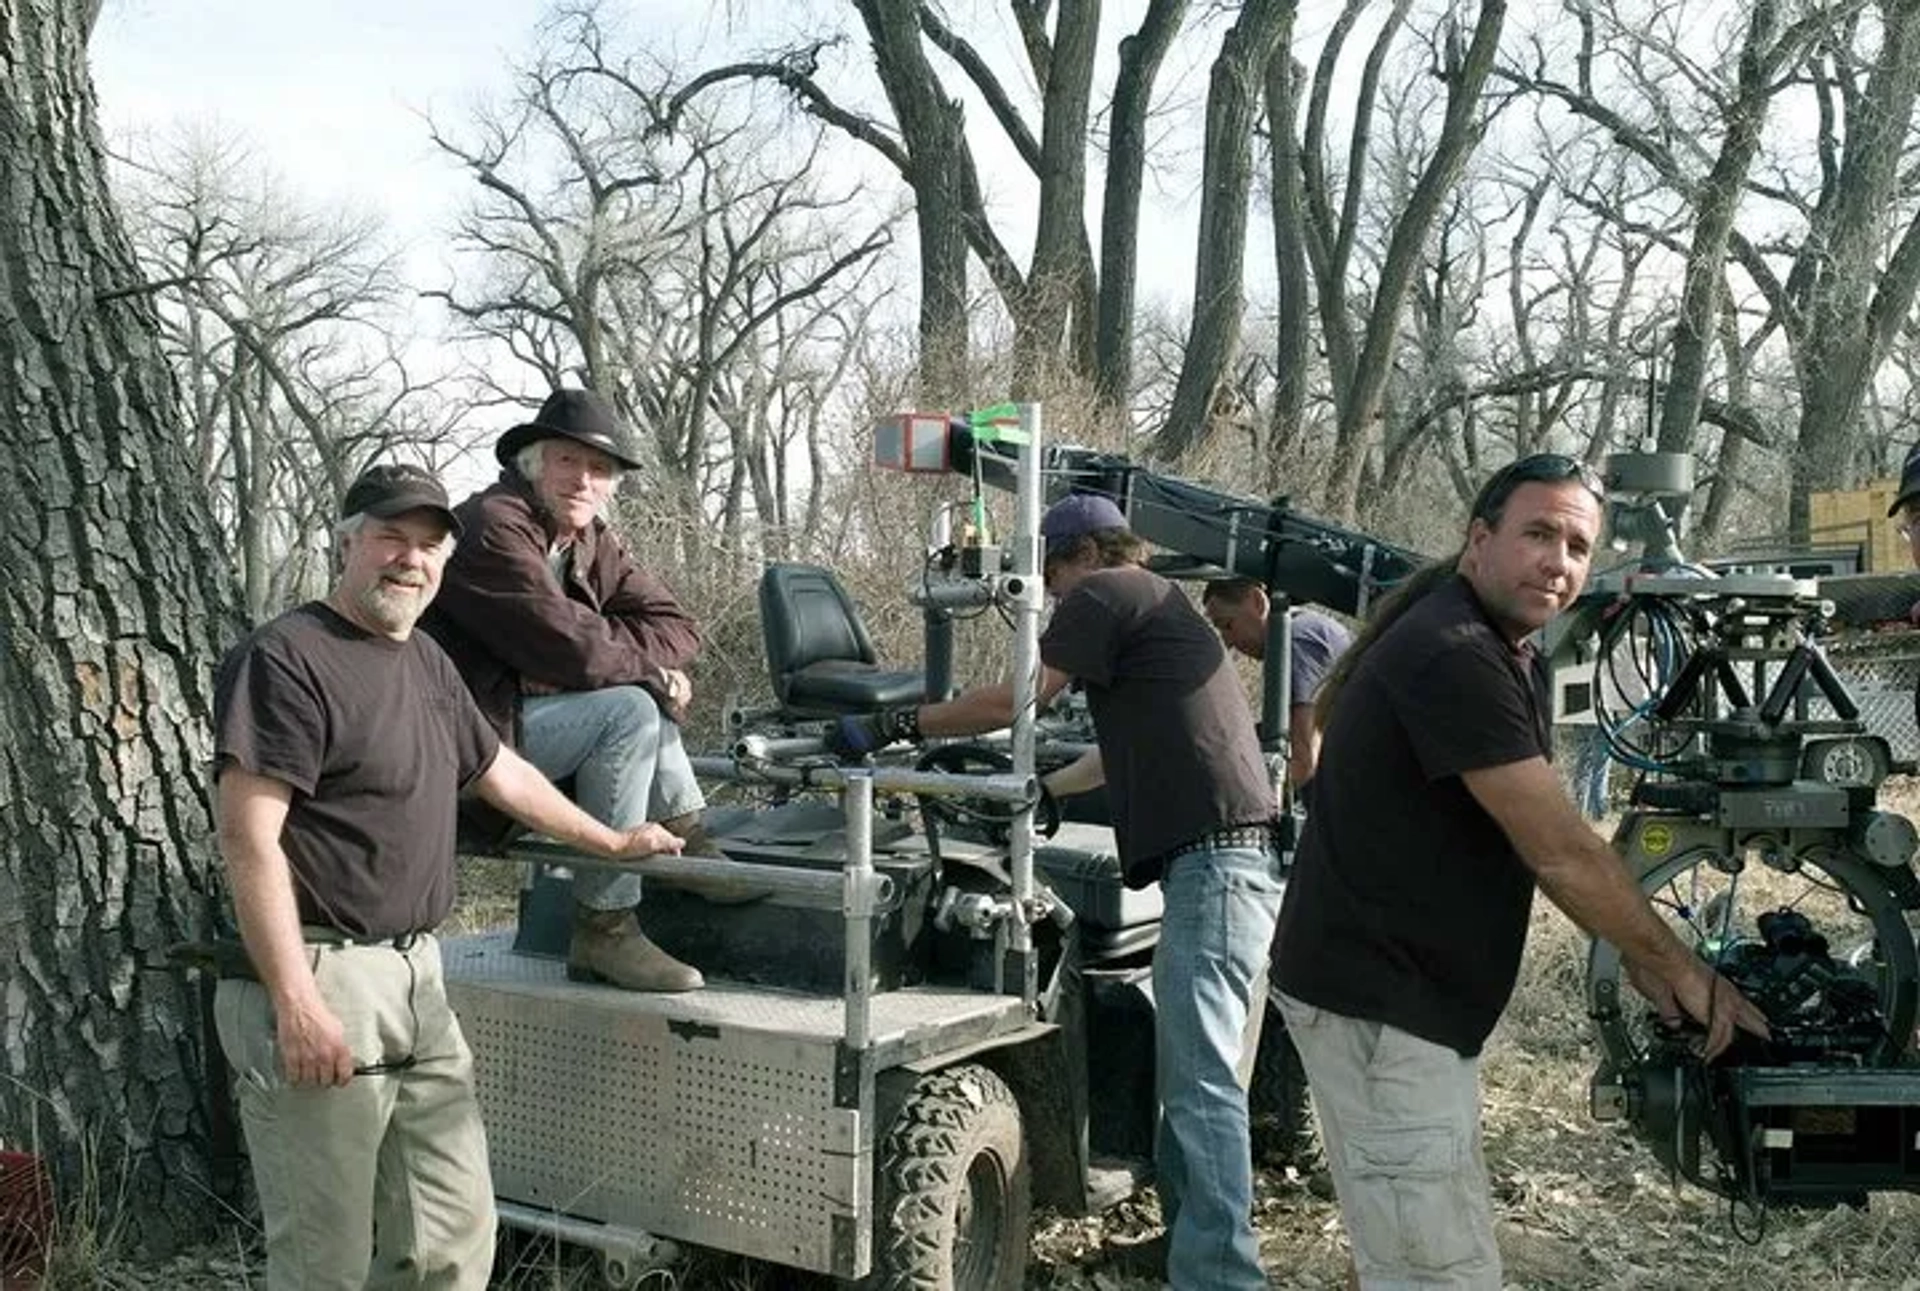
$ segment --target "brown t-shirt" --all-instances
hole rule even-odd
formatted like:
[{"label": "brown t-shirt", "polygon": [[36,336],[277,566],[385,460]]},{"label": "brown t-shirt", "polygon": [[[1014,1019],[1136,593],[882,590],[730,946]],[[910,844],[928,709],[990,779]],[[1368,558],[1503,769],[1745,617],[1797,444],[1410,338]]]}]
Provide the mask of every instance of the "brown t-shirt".
[{"label": "brown t-shirt", "polygon": [[1550,708],[1529,651],[1515,649],[1494,629],[1465,580],[1456,577],[1415,605],[1369,649],[1337,698],[1324,736],[1310,811],[1276,933],[1276,985],[1299,1000],[1351,1017],[1382,1022],[1471,1056],[1478,1053],[1513,990],[1528,925],[1535,881],[1502,830],[1466,788],[1460,774],[1550,755]]},{"label": "brown t-shirt", "polygon": [[491,765],[500,744],[449,660],[433,640],[417,630],[404,642],[365,632],[320,602],[311,602],[268,622],[225,656],[216,675],[216,772],[233,764],[294,789],[283,835],[302,921],[362,937],[382,937],[434,928],[449,914],[454,896],[454,834],[458,793]]},{"label": "brown t-shirt", "polygon": [[1216,632],[1175,585],[1146,569],[1127,566],[1096,571],[1082,579],[1056,608],[1039,645],[1044,663],[1083,682],[1102,757],[1118,850],[1126,884],[1137,889],[1160,879],[1167,853],[1215,830],[1273,820],[1277,810],[1245,692]]}]

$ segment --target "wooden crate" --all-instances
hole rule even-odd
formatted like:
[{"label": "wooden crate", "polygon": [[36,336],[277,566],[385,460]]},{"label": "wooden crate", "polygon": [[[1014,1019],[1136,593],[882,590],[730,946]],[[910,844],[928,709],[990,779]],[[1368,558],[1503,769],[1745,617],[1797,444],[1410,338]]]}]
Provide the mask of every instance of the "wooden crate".
[{"label": "wooden crate", "polygon": [[1809,498],[1810,542],[1814,547],[1858,543],[1863,551],[1865,569],[1874,572],[1896,572],[1910,568],[1908,544],[1901,538],[1887,514],[1900,487],[1896,479],[1886,479],[1857,489],[1814,492]]}]

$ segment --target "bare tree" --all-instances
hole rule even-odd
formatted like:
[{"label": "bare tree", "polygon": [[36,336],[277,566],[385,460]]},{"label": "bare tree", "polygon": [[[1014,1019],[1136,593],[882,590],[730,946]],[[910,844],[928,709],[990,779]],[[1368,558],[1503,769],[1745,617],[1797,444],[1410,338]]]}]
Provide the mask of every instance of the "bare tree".
[{"label": "bare tree", "polygon": [[249,615],[257,621],[320,587],[325,581],[324,551],[311,541],[362,464],[404,442],[427,457],[446,429],[431,381],[415,382],[404,356],[410,328],[396,254],[386,248],[380,224],[370,216],[303,208],[237,138],[184,128],[130,153],[122,162],[129,226],[146,273],[156,284],[164,350],[180,379],[189,415],[190,449],[211,492],[216,517],[231,541]]},{"label": "bare tree", "polygon": [[[1675,10],[1596,7],[1571,77],[1552,73],[1545,55],[1517,81],[1548,94],[1610,134],[1695,213],[1673,380],[1663,412],[1662,445],[1691,444],[1690,401],[1700,399],[1701,419],[1710,417],[1714,401],[1704,393],[1708,358],[1716,344],[1719,253],[1766,303],[1756,331],[1779,335],[1792,359],[1797,389],[1797,442],[1789,500],[1791,533],[1805,539],[1809,491],[1851,484],[1874,457],[1857,415],[1920,286],[1920,193],[1904,157],[1920,83],[1920,15],[1904,4],[1842,4],[1812,11],[1788,25],[1770,5],[1749,10],[1744,43],[1727,65],[1701,65],[1681,53],[1684,16]],[[1764,133],[1768,106],[1789,94],[1819,122],[1810,158],[1795,138]],[[1722,140],[1718,154],[1708,159],[1696,141],[1704,134]],[[1689,120],[1686,90],[1706,101]]]},{"label": "bare tree", "polygon": [[205,936],[218,904],[205,776],[209,757],[209,664],[240,625],[230,578],[183,442],[176,392],[156,342],[157,318],[109,192],[85,47],[99,4],[46,0],[0,1],[0,193],[8,194],[0,240],[0,452],[8,519],[0,546],[6,650],[0,697],[0,776],[8,787],[0,811],[0,909],[7,911],[0,988],[0,1136],[45,1152],[66,1189],[79,1195],[89,1168],[105,1171],[104,1195],[122,1199],[135,1239],[163,1248],[207,1232],[208,1146],[208,1054],[193,990],[166,958],[170,944]]},{"label": "bare tree", "polygon": [[[1432,72],[1444,88],[1444,108],[1431,151],[1393,221],[1358,350],[1348,375],[1334,370],[1334,398],[1339,422],[1325,501],[1334,515],[1351,519],[1355,513],[1362,472],[1386,390],[1405,304],[1428,240],[1452,190],[1484,132],[1489,107],[1482,94],[1493,66],[1506,11],[1504,0],[1483,0],[1471,34],[1462,31],[1451,16],[1444,19],[1432,47]],[[1324,294],[1329,283],[1344,283],[1338,248],[1351,244],[1359,207],[1350,192],[1340,222],[1332,221],[1322,184],[1309,178],[1310,199],[1315,203],[1316,242],[1326,250],[1326,272],[1319,277]],[[1324,113],[1310,118],[1304,153],[1311,158],[1321,156],[1325,140],[1315,132],[1314,120],[1324,123]],[[1364,128],[1357,124],[1352,151],[1354,160],[1365,155]],[[1361,169],[1349,161],[1347,184],[1355,184]],[[1332,332],[1328,305],[1323,298],[1322,318]],[[1323,54],[1321,72],[1330,73],[1332,66]]]},{"label": "bare tree", "polygon": [[1290,29],[1295,0],[1248,0],[1224,38],[1213,66],[1208,97],[1192,321],[1180,375],[1168,416],[1155,441],[1162,455],[1176,459],[1207,437],[1218,414],[1223,376],[1236,355],[1245,308],[1244,265],[1249,198],[1252,184],[1252,134],[1269,65],[1278,57],[1287,57],[1281,40]]},{"label": "bare tree", "polygon": [[[697,570],[719,549],[739,550],[753,464],[737,456],[751,438],[740,412],[784,360],[762,351],[783,339],[809,349],[823,345],[819,316],[850,312],[867,268],[890,243],[889,217],[864,215],[852,192],[830,193],[817,178],[818,131],[800,145],[743,116],[730,117],[642,59],[612,50],[591,9],[567,9],[556,18],[546,47],[519,73],[512,103],[475,121],[464,138],[436,126],[433,139],[471,171],[481,193],[456,233],[469,267],[455,287],[436,293],[476,337],[507,349],[551,389],[572,378],[599,390],[648,435],[651,460],[642,471],[642,485],[671,500],[679,553]],[[716,546],[705,523],[731,524]],[[805,370],[795,354],[785,373]]]},{"label": "bare tree", "polygon": [[[1093,114],[1093,72],[1103,10],[1095,0],[1008,0],[1039,102],[1021,105],[988,56],[928,0],[854,0],[892,116],[890,122],[850,109],[827,88],[821,65],[829,40],[771,58],[731,63],[707,71],[688,88],[698,91],[740,77],[773,80],[789,91],[801,109],[875,150],[911,191],[922,245],[920,321],[922,397],[958,402],[983,381],[967,357],[976,340],[965,252],[977,259],[1013,327],[1013,365],[1003,389],[1029,398],[1069,380],[1097,386],[1109,411],[1127,399],[1145,130],[1159,68],[1185,17],[1187,0],[1151,0],[1138,30],[1124,40],[1110,110],[1111,145],[1104,187],[1102,258],[1097,269],[1087,230],[1085,203]],[[960,101],[942,74],[947,67],[977,95],[1038,186],[1032,260],[1024,271],[1015,261],[989,215]]]},{"label": "bare tree", "polygon": [[1134,314],[1138,274],[1140,209],[1150,107],[1160,66],[1184,20],[1187,0],[1151,0],[1137,30],[1122,40],[1109,117],[1108,157],[1103,196],[1096,336],[1095,387],[1102,406],[1110,412],[1125,407],[1132,393]]}]

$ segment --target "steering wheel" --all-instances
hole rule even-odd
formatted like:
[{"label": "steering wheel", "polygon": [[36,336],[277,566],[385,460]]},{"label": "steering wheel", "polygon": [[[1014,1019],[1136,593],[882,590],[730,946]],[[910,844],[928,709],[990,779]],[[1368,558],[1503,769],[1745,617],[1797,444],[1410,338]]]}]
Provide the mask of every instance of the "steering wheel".
[{"label": "steering wheel", "polygon": [[[984,831],[995,844],[1005,844],[1017,806],[1011,802],[982,798],[920,795],[920,806],[929,824],[940,823],[969,826]],[[947,743],[927,750],[916,762],[916,770],[952,774],[989,774],[1010,772],[1013,768],[1011,757],[1001,750],[978,742]],[[1034,807],[1034,830],[1045,837],[1052,837],[1061,825],[1058,801],[1036,779],[1038,794]]]}]

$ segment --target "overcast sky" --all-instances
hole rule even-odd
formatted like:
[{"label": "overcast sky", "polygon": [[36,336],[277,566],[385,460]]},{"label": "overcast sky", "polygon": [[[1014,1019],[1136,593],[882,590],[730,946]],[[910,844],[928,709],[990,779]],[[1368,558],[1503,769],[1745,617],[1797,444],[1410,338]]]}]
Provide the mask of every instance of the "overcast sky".
[{"label": "overcast sky", "polygon": [[[270,0],[108,0],[90,47],[104,126],[115,140],[185,121],[231,126],[253,142],[298,193],[325,205],[343,201],[384,213],[397,234],[412,241],[434,239],[467,189],[465,177],[428,143],[420,113],[458,123],[469,104],[502,91],[508,65],[531,47],[534,24],[544,6],[524,0],[327,0],[311,5]],[[790,0],[606,0],[606,20],[669,61],[691,68],[825,33],[820,14],[854,27],[849,6]],[[1198,133],[1168,130],[1165,119],[1146,195],[1143,288],[1181,296],[1190,286],[1191,231],[1197,212]],[[968,109],[982,174],[1010,247],[1023,258],[1031,231],[1032,182],[978,106]],[[988,54],[1017,96],[1029,82],[1003,4],[959,0],[955,19]],[[1161,96],[1199,102],[1215,32],[1171,60],[1161,82]],[[824,75],[836,95],[874,94],[862,37],[838,50],[842,70]],[[1116,42],[1138,19],[1132,0],[1108,5],[1098,86],[1110,87]],[[1097,232],[1097,211],[1088,211],[1089,230]]]},{"label": "overcast sky", "polygon": [[[529,56],[544,3],[528,0],[327,0],[299,5],[270,0],[107,0],[89,47],[103,126],[113,147],[138,149],[137,138],[188,124],[246,140],[309,211],[346,209],[378,215],[407,254],[408,276],[420,289],[448,286],[447,230],[473,191],[471,180],[428,140],[424,114],[459,130],[476,104],[505,95],[511,66]],[[642,48],[662,62],[690,71],[842,31],[850,38],[830,53],[821,80],[846,103],[885,115],[864,36],[846,0],[602,0],[601,16],[612,50]],[[1220,31],[1210,26],[1175,50],[1161,76],[1157,128],[1142,210],[1141,303],[1183,303],[1191,289],[1193,240],[1199,204],[1199,108]],[[1017,259],[1029,254],[1037,187],[981,103],[966,107],[983,184],[1001,236]],[[1031,79],[1003,0],[951,0],[952,20],[982,49],[1016,98],[1031,103]],[[1119,37],[1137,25],[1146,0],[1113,0],[1106,7],[1095,103],[1110,92]],[[871,191],[890,206],[903,192],[896,177],[859,145],[839,139],[841,164],[878,178]],[[436,307],[422,303],[416,362],[424,371],[455,357],[433,339],[442,324]],[[1250,280],[1258,289],[1268,249],[1257,234],[1249,247]],[[1090,193],[1097,203],[1101,162],[1095,158]],[[1097,239],[1098,211],[1088,210],[1088,230]],[[1192,126],[1176,125],[1182,111],[1194,114]],[[902,246],[911,254],[911,225]]]}]

